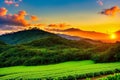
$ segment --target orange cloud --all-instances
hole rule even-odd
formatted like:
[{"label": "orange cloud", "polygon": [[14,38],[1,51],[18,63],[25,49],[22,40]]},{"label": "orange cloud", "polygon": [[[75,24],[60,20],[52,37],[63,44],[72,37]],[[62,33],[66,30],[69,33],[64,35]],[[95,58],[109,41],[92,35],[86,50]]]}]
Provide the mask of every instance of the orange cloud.
[{"label": "orange cloud", "polygon": [[55,32],[53,33],[58,32],[59,32],[66,29],[70,27],[71,25],[64,23],[60,23],[58,24],[50,24],[44,28],[46,30],[50,32]]},{"label": "orange cloud", "polygon": [[2,16],[6,15],[8,10],[6,8],[2,7],[1,9],[0,7],[0,16]]},{"label": "orange cloud", "polygon": [[27,26],[29,24],[27,20],[26,21],[25,17],[27,13],[27,12],[23,10],[18,12],[17,14],[12,14],[14,15],[10,14],[7,14],[7,9],[5,8],[0,8],[1,12],[0,13],[0,21],[1,25],[10,25],[23,26]]},{"label": "orange cloud", "polygon": [[22,10],[17,13],[22,16],[28,15],[26,14],[28,13],[24,10]]},{"label": "orange cloud", "polygon": [[64,28],[70,26],[69,24],[64,23],[61,23],[57,24],[49,24],[48,27],[55,28]]},{"label": "orange cloud", "polygon": [[112,8],[106,9],[101,12],[101,14],[102,14],[110,16],[114,16],[118,14],[119,12],[120,14],[120,10],[119,6],[113,6]]},{"label": "orange cloud", "polygon": [[[29,20],[26,19],[27,13],[25,10],[21,10],[21,11],[19,11],[18,13],[15,14],[7,14],[7,11],[8,11],[6,8],[0,8],[0,28],[2,28],[3,29],[4,28],[5,29],[6,28],[6,29],[13,29],[11,26],[15,27],[15,26],[18,27],[19,26],[23,27],[23,26],[30,26],[30,25],[33,25],[29,23]],[[3,26],[5,26],[3,27]],[[8,27],[8,26],[10,26]],[[10,28],[9,28],[10,27]],[[14,29],[15,29],[15,28]]]},{"label": "orange cloud", "polygon": [[38,17],[34,15],[31,15],[31,21],[37,21],[38,19]]},{"label": "orange cloud", "polygon": [[46,26],[46,24],[37,24],[34,26]]},{"label": "orange cloud", "polygon": [[[3,34],[7,32],[5,31],[17,31],[25,29],[31,26],[34,26],[34,24],[30,24],[30,20],[27,20],[26,17],[27,16],[31,18],[31,16],[27,14],[28,13],[24,10],[18,11],[18,13],[12,14],[7,14],[8,10],[6,8],[2,7],[1,9],[0,7],[0,34]],[[40,24],[38,25],[36,25],[40,27],[41,26],[43,29],[42,24]]]}]

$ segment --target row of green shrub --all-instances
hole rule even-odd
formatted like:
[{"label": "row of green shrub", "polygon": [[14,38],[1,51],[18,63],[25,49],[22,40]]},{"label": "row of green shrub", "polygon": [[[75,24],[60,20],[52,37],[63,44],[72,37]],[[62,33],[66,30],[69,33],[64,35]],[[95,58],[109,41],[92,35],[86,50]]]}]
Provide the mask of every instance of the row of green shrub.
[{"label": "row of green shrub", "polygon": [[[57,77],[57,78],[53,78],[53,77],[44,77],[44,78],[31,78],[31,79],[23,79],[23,78],[19,78],[17,80],[82,80],[82,79],[90,80],[90,78],[93,78],[98,76],[102,76],[102,75],[109,75],[109,74],[120,73],[120,69],[110,70],[109,71],[101,71],[102,72],[86,73],[86,74],[67,75],[69,76]],[[113,79],[113,76],[112,77],[108,77],[104,79],[100,79],[100,80],[119,80],[120,79],[120,75],[115,75],[115,78]],[[16,80],[16,79],[11,79],[11,80]],[[117,78],[117,79],[116,78]],[[119,79],[118,79],[119,78]]]},{"label": "row of green shrub", "polygon": [[[56,80],[74,80],[87,79],[99,76],[112,74],[116,73],[120,73],[120,69],[114,69],[116,70],[103,71],[99,72],[89,73],[77,75],[71,76],[72,75],[61,77],[60,77]],[[54,80],[53,78],[52,80]],[[49,80],[49,79],[48,78],[48,80]],[[50,80],[51,80],[51,79],[50,78]]]}]

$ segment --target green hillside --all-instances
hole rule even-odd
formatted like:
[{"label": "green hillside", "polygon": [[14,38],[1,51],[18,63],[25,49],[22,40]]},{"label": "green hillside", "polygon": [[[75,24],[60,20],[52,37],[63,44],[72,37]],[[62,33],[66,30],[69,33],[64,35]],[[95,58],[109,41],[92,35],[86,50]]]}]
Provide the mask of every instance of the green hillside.
[{"label": "green hillside", "polygon": [[70,47],[75,48],[84,48],[84,49],[93,47],[94,45],[86,41],[82,40],[80,41],[70,40],[60,37],[56,35],[54,36],[49,36],[41,39],[35,40],[31,42],[24,44],[23,45],[31,46],[36,47],[46,48],[47,47],[60,47],[63,48],[61,47],[65,48],[64,47],[68,48],[72,48]]},{"label": "green hillside", "polygon": [[[79,41],[69,40],[58,36],[54,34],[43,31],[35,28],[36,29],[33,29],[21,31],[14,33],[3,35],[1,37],[2,39],[6,39],[4,41],[9,44],[7,44],[5,45],[0,47],[1,50],[0,55],[0,67],[14,66],[21,65],[43,65],[57,63],[68,61],[81,60],[86,60],[90,59],[90,56],[87,55],[91,55],[91,54],[90,50],[88,53],[86,50],[92,48],[96,46],[88,42],[83,40]],[[15,45],[10,45],[13,44]],[[2,45],[2,42],[1,43]]]},{"label": "green hillside", "polygon": [[28,43],[16,45],[6,46],[6,48],[9,48],[4,51],[0,53],[0,67],[12,66],[21,65],[38,65],[49,64],[62,62],[74,60],[86,60],[90,59],[91,52],[87,52],[85,49],[93,48],[95,46],[91,44],[83,41],[74,41],[65,39],[58,36],[50,36],[52,37],[48,37],[33,41]]},{"label": "green hillside", "polygon": [[[112,44],[102,44],[98,46],[90,44],[90,43],[83,41],[77,41],[69,40],[56,36],[52,37],[48,37],[37,40],[23,44],[15,45],[5,45],[2,47],[1,45],[1,48],[3,48],[0,54],[0,67],[14,66],[23,65],[31,66],[34,65],[44,65],[63,62],[70,61],[88,60],[94,60],[96,62],[103,62],[101,63],[108,62],[116,62],[120,60],[119,55],[120,43]],[[102,49],[99,49],[100,48]],[[107,49],[104,49],[105,48]]]},{"label": "green hillside", "polygon": [[46,37],[51,36],[55,35],[54,34],[46,32],[42,30],[40,30],[36,28],[32,28],[32,29],[20,31],[7,34],[3,34],[5,35],[0,36],[0,40],[3,41],[8,44],[17,44],[29,42],[37,39]]}]

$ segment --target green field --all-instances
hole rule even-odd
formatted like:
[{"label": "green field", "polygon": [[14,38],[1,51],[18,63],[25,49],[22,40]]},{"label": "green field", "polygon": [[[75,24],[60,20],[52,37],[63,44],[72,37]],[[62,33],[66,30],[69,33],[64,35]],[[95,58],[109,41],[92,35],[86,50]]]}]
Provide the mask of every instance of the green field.
[{"label": "green field", "polygon": [[0,68],[0,80],[13,79],[32,79],[41,78],[43,79],[47,77],[49,78],[50,77],[55,78],[57,79],[58,77],[69,76],[69,75],[73,76],[78,74],[78,75],[82,74],[91,73],[103,71],[118,69],[120,69],[120,62],[108,63],[99,63],[95,64],[94,62],[90,60],[85,60],[87,61],[74,61],[66,62],[58,64],[49,65],[37,66],[18,66],[12,67]]}]

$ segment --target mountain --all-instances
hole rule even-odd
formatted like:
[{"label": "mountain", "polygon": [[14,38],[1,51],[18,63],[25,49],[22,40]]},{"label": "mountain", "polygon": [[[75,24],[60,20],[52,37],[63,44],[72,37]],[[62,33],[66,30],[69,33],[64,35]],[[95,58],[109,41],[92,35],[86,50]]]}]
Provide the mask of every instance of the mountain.
[{"label": "mountain", "polygon": [[109,35],[104,33],[97,32],[93,31],[86,31],[74,28],[70,28],[68,29],[60,31],[64,33],[62,34],[65,34],[75,36],[86,38],[92,39],[95,40],[101,40],[102,41],[107,40]]},{"label": "mountain", "polygon": [[[105,44],[101,42],[88,39],[80,37],[66,35],[60,34],[55,34],[47,32],[37,29],[29,29],[31,30],[26,30],[20,31],[13,33],[11,33],[0,36],[1,40],[2,40],[9,44],[5,44],[4,42],[0,42],[0,67],[15,66],[21,65],[25,66],[32,65],[30,66],[37,65],[41,65],[57,63],[69,61],[85,60],[96,59],[97,56],[95,55],[98,55],[103,52],[104,52],[110,48],[111,44]],[[16,45],[9,45],[11,44],[18,44]]]},{"label": "mountain", "polygon": [[75,28],[69,28],[65,30],[63,31],[82,31],[82,30]]},{"label": "mountain", "polygon": [[61,37],[59,36],[53,35],[51,36],[50,36],[42,38],[37,39],[30,42],[22,43],[24,44],[19,44],[12,46],[11,45],[7,46],[6,46],[4,50],[0,52],[0,67],[14,66],[23,65],[37,65],[50,64],[62,62],[76,60],[86,60],[90,59],[91,52],[87,52],[87,49],[90,49],[96,46],[92,44],[82,40],[78,41],[74,40],[69,40]]},{"label": "mountain", "polygon": [[[69,40],[82,40],[83,41],[84,40],[85,42],[85,39],[87,43],[87,41],[90,42],[94,43],[94,41],[96,45],[96,41],[94,40],[90,40],[92,39],[85,38],[78,36],[72,36],[65,34],[56,34],[48,32],[35,28],[27,30],[26,30],[25,30],[12,33],[5,34],[0,36],[0,40],[8,44],[20,44],[29,42],[39,39],[47,37],[52,36],[52,37],[59,36],[63,38],[65,38]],[[82,31],[78,29],[72,29],[72,28],[68,30],[64,30],[66,31],[70,31],[71,34],[71,30],[76,31]]]},{"label": "mountain", "polygon": [[[49,36],[37,39],[30,42],[23,43],[23,44],[12,45],[8,45],[0,46],[0,50],[3,50],[1,51],[0,52],[0,67],[16,66],[21,65],[27,66],[40,65],[51,64],[63,62],[70,61],[87,60],[93,59],[94,60],[99,59],[99,60],[96,61],[101,61],[101,54],[105,52],[110,49],[110,47],[114,44],[101,43],[101,45],[99,41],[98,40],[99,45],[93,44],[93,42],[96,43],[98,43],[88,39],[74,40],[69,40],[65,38],[59,36],[54,35],[50,36]],[[100,56],[100,59],[98,57]],[[108,54],[109,56],[109,53]]]},{"label": "mountain", "polygon": [[[87,50],[93,49],[96,45],[92,44],[89,42],[81,38],[80,40],[71,40],[64,37],[67,36],[68,37],[67,35],[63,35],[65,36],[63,37],[59,36],[56,34],[51,33],[47,32],[37,29],[29,29],[31,30],[26,30],[20,31],[13,33],[6,34],[1,36],[0,37],[1,40],[4,41],[9,44],[5,44],[2,42],[0,42],[1,45],[4,45],[2,46],[0,46],[0,67],[14,66],[23,65],[39,65],[50,64],[63,62],[67,61],[82,60],[86,60],[90,59],[91,51],[87,52]],[[11,44],[18,44],[16,45],[9,45]],[[72,38],[74,37],[70,36],[68,36]]]},{"label": "mountain", "polygon": [[58,36],[71,40],[82,40],[83,38],[82,37],[74,36],[67,35],[63,34],[57,34]]},{"label": "mountain", "polygon": [[46,37],[50,36],[52,36],[56,35],[48,32],[46,32],[42,30],[36,29],[38,28],[32,28],[34,29],[20,31],[12,33],[6,34],[0,36],[0,40],[3,41],[8,44],[18,44],[23,43],[30,42],[37,39]]}]

